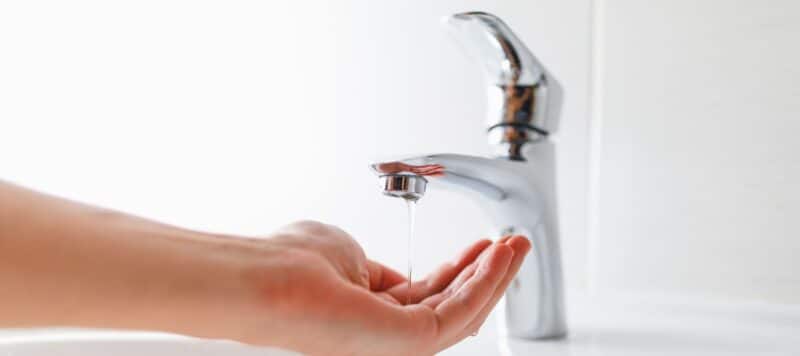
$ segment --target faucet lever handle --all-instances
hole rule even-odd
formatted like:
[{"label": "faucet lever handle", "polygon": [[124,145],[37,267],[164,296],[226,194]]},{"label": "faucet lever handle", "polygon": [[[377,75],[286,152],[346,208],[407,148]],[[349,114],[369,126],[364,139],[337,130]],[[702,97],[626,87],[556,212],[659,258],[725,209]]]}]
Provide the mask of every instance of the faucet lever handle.
[{"label": "faucet lever handle", "polygon": [[548,133],[545,129],[548,81],[546,72],[543,67],[524,44],[503,21],[494,15],[483,12],[465,12],[446,17],[443,21],[459,41],[466,52],[482,64],[486,77],[489,82],[488,105],[488,131],[490,144],[497,146],[500,155],[513,160],[524,160],[521,149],[525,143],[538,141],[546,137]]},{"label": "faucet lever handle", "polygon": [[517,85],[536,85],[544,76],[543,67],[524,44],[502,20],[494,15],[483,12],[464,12],[445,17],[443,22],[462,45],[463,49],[472,57],[482,63],[487,78],[492,84],[500,86]]}]

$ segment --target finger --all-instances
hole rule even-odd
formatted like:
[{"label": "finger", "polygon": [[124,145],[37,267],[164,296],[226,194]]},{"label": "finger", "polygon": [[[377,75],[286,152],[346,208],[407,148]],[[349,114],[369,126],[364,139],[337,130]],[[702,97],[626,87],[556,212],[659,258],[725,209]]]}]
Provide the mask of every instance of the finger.
[{"label": "finger", "polygon": [[455,279],[446,287],[440,292],[429,296],[420,302],[432,308],[436,308],[441,302],[445,300],[468,281],[472,278],[480,263],[484,256],[483,253],[479,259],[463,269]]},{"label": "finger", "polygon": [[444,264],[435,272],[426,278],[429,282],[430,292],[435,293],[439,292],[452,284],[453,280],[463,274],[464,270],[473,265],[487,248],[493,244],[490,240],[479,240],[467,249],[456,259],[455,263]]},{"label": "finger", "polygon": [[400,285],[389,292],[395,297],[410,304],[416,304],[432,295],[436,295],[450,285],[453,279],[463,273],[464,267],[469,268],[487,247],[491,245],[491,241],[487,240],[480,240],[465,250],[455,262],[442,265],[438,269],[423,280],[411,284],[410,288],[406,285]]},{"label": "finger", "polygon": [[413,283],[410,288],[402,282],[386,291],[398,300],[403,301],[409,300],[412,303],[418,303],[427,297],[440,292],[451,283],[453,279],[461,273],[463,269],[471,265],[486,248],[493,243],[489,240],[484,239],[476,242],[462,252],[460,256],[454,262],[444,264],[424,279]]},{"label": "finger", "polygon": [[504,243],[513,237],[515,235],[506,235],[498,239],[497,243]]},{"label": "finger", "polygon": [[420,303],[432,308],[436,308],[439,304],[451,296],[455,290],[456,290],[472,277],[477,269],[479,263],[476,261],[471,265],[464,269],[452,283],[440,292],[429,296],[422,300]]},{"label": "finger", "polygon": [[375,295],[382,299],[387,301],[395,305],[402,305],[402,303],[389,294],[385,292],[379,292],[375,293]]},{"label": "finger", "polygon": [[[445,288],[440,292],[430,296],[419,302],[432,308],[436,308],[439,304],[445,300],[469,280],[473,276],[479,265],[480,260],[483,258],[483,253],[475,262],[463,269],[455,279]],[[496,245],[508,239],[502,237],[499,241],[494,243]]]},{"label": "finger", "polygon": [[384,291],[392,287],[406,282],[406,278],[401,274],[381,264],[374,261],[368,260],[367,263],[369,286],[370,290],[375,291]]},{"label": "finger", "polygon": [[438,320],[439,334],[444,340],[448,340],[457,335],[471,322],[490,300],[499,284],[505,275],[513,256],[513,251],[507,244],[495,244],[486,252],[486,256],[482,259],[473,277],[448,298],[438,305],[435,310]]},{"label": "finger", "polygon": [[495,306],[501,298],[519,270],[527,254],[531,249],[531,244],[529,240],[522,236],[513,236],[506,240],[505,244],[511,247],[514,252],[513,258],[506,273],[491,299],[475,318],[464,330],[455,341],[462,339],[477,332]]},{"label": "finger", "polygon": [[[443,301],[447,299],[455,290],[457,290],[473,276],[479,264],[477,260],[470,265],[464,268],[454,280],[442,291],[425,298],[420,303],[424,304],[432,308],[434,308]],[[501,244],[508,240],[512,236],[504,236],[493,244]]]}]

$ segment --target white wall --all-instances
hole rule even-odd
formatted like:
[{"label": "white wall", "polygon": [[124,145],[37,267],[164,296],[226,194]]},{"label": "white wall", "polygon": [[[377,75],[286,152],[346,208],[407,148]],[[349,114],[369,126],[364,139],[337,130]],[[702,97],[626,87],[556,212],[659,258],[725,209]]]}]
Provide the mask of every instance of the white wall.
[{"label": "white wall", "polygon": [[[555,138],[560,145],[565,246],[576,282],[583,280],[585,175],[588,54],[588,4],[584,2],[455,1],[382,3],[355,1],[299,1],[277,7],[260,1],[236,2],[146,1],[125,5],[96,1],[3,3],[0,8],[0,120],[0,157],[3,178],[42,190],[196,228],[253,234],[265,233],[293,219],[316,218],[345,226],[377,257],[404,264],[394,250],[402,245],[402,203],[381,197],[367,165],[373,158],[408,153],[448,152],[485,154],[484,85],[479,71],[442,30],[438,19],[454,12],[477,9],[495,12],[505,18],[564,85],[568,95],[560,132]],[[420,264],[426,269],[489,228],[480,211],[461,197],[438,191],[421,203],[420,232]],[[552,17],[560,11],[571,16]]]},{"label": "white wall", "polygon": [[[42,190],[194,228],[245,234],[263,234],[293,219],[314,218],[343,226],[360,241],[370,255],[399,269],[405,269],[403,204],[378,195],[377,182],[366,167],[373,158],[425,152],[487,153],[484,130],[484,87],[479,73],[440,28],[439,17],[456,12],[478,9],[496,13],[506,20],[565,87],[563,118],[556,136],[562,241],[567,285],[570,290],[653,292],[790,302],[800,302],[793,252],[800,249],[796,219],[800,198],[794,185],[800,173],[795,157],[798,107],[797,72],[798,5],[789,1],[760,2],[579,0],[339,1],[306,0],[289,2],[142,1],[126,4],[97,1],[0,3],[0,177]],[[468,199],[445,192],[430,192],[419,207],[417,271],[425,272],[489,229],[487,218]],[[587,204],[587,189],[593,187],[591,204]]]},{"label": "white wall", "polygon": [[[558,145],[558,171],[564,257],[568,288],[581,289],[586,283],[586,175],[589,59],[589,4],[587,0],[487,1],[408,1],[380,2],[362,0],[318,1],[285,2],[139,1],[131,4],[100,1],[0,3],[0,177],[42,190],[194,228],[245,234],[262,234],[294,219],[311,218],[341,225],[361,242],[371,257],[405,270],[405,211],[401,202],[382,197],[367,164],[375,157],[400,154],[448,152],[486,155],[484,85],[478,68],[465,57],[438,24],[441,16],[468,10],[491,11],[505,19],[564,86],[566,98],[559,132],[554,137]],[[417,275],[454,256],[464,245],[489,231],[488,221],[471,201],[448,192],[430,192],[418,207]]]},{"label": "white wall", "polygon": [[800,200],[799,119],[800,111],[800,46],[800,3],[793,1],[702,1],[680,0],[649,2],[630,0],[605,0],[598,3],[595,64],[597,69],[596,144],[597,174],[592,279],[598,290],[680,294],[739,300],[755,300],[800,303],[800,278],[796,254],[800,249]]}]

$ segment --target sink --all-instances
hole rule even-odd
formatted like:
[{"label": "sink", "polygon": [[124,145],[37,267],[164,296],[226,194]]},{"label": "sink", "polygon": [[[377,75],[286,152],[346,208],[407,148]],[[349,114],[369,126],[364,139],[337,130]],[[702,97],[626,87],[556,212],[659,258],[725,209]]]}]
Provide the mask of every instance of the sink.
[{"label": "sink", "polygon": [[[800,355],[800,306],[787,306],[752,303],[747,304],[713,303],[691,300],[664,299],[660,297],[616,297],[570,299],[568,304],[569,336],[561,340],[538,341],[498,338],[495,320],[488,322],[477,337],[470,338],[440,354],[440,356],[534,355],[541,356],[652,356],[671,355],[779,356]],[[294,356],[298,354],[277,349],[252,347],[228,341],[206,340],[157,333],[51,329],[33,330],[0,330],[0,356],[52,356],[159,355]]]},{"label": "sink", "polygon": [[40,329],[25,331],[0,331],[0,356],[105,356],[109,355],[122,356],[138,356],[142,355],[167,356],[204,356],[219,355],[242,356],[298,356],[299,354],[278,349],[248,346],[233,342],[220,340],[206,340],[166,334],[152,333],[81,330],[57,330]]},{"label": "sink", "polygon": [[481,331],[481,337],[470,338],[442,354],[450,356],[479,355],[528,356],[659,356],[663,355],[758,356],[800,356],[800,306],[780,305],[761,303],[738,303],[672,297],[632,295],[616,295],[601,297],[568,299],[567,317],[570,327],[568,338],[559,340],[527,341],[516,339],[498,339],[493,326],[485,326]]}]

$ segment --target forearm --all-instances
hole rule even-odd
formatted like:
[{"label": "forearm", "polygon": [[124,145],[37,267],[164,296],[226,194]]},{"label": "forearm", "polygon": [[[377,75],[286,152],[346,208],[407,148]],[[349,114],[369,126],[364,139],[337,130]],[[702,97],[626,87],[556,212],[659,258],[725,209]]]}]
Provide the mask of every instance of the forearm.
[{"label": "forearm", "polygon": [[[222,313],[226,297],[242,294],[244,266],[231,259],[230,254],[218,252],[236,247],[236,239],[223,239],[159,224],[135,217],[83,205],[36,193],[0,182],[0,327],[70,326],[158,330],[204,335],[213,331],[204,329],[200,318],[213,318],[214,313]],[[188,325],[187,320],[198,320],[197,325]]]},{"label": "forearm", "polygon": [[[468,250],[455,264],[448,264],[425,280],[409,285],[401,275],[369,261],[355,240],[339,228],[319,223],[301,222],[287,226],[265,240],[215,236],[172,227],[139,218],[47,196],[0,182],[0,327],[43,327],[64,326],[165,331],[201,337],[231,339],[248,343],[282,347],[312,354],[355,354],[433,354],[475,331],[510,283],[530,245],[525,237],[508,237],[494,243],[483,241]],[[403,307],[400,300],[412,301]]]}]

